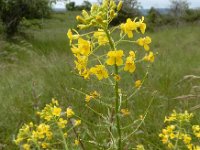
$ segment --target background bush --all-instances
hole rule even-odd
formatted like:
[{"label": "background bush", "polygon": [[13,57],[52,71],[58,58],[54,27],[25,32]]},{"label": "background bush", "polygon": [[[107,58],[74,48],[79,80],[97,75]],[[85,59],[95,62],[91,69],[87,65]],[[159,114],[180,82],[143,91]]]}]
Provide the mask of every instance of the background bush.
[{"label": "background bush", "polygon": [[1,5],[1,10],[0,17],[3,23],[5,34],[6,32],[7,37],[10,37],[14,35],[18,30],[19,25],[23,18],[29,18],[27,19],[38,18],[49,17],[51,9],[50,8],[49,1],[47,0],[2,0],[0,1]]}]

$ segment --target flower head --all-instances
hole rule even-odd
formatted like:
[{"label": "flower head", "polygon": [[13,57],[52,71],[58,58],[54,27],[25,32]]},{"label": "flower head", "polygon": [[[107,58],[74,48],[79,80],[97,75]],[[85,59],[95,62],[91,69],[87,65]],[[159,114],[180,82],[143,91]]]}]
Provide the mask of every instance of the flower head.
[{"label": "flower head", "polygon": [[125,24],[121,24],[121,26],[120,27],[123,32],[128,35],[129,38],[132,38],[133,36],[133,31],[137,29],[137,24],[134,20],[133,22],[130,18],[128,18]]},{"label": "flower head", "polygon": [[146,38],[139,38],[137,41],[138,45],[143,46],[146,51],[149,51],[150,48],[149,45],[151,42],[151,38],[148,36],[144,37]]},{"label": "flower head", "polygon": [[106,63],[109,65],[113,65],[116,64],[117,66],[121,66],[123,63],[123,59],[121,58],[125,55],[124,54],[122,50],[117,50],[115,51],[109,51],[107,54],[108,59],[107,59]]},{"label": "flower head", "polygon": [[68,118],[70,118],[75,114],[73,110],[71,109],[73,108],[67,108],[66,113]]},{"label": "flower head", "polygon": [[96,75],[96,77],[100,80],[102,80],[104,78],[108,78],[108,73],[104,65],[96,65],[96,66],[91,68],[90,71],[90,73]]}]

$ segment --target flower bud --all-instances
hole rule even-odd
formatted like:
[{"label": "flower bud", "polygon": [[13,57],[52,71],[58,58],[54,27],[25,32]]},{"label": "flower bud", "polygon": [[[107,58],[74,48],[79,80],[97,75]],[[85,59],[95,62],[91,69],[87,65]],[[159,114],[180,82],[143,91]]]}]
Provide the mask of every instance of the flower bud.
[{"label": "flower bud", "polygon": [[76,17],[77,21],[78,21],[82,23],[85,23],[85,20],[80,16],[78,16]]},{"label": "flower bud", "polygon": [[82,10],[82,14],[84,18],[88,18],[89,16],[88,12],[86,10]]},{"label": "flower bud", "polygon": [[117,11],[120,11],[122,7],[123,3],[121,0],[118,4],[117,9]]},{"label": "flower bud", "polygon": [[100,23],[103,21],[102,17],[100,16],[96,16],[96,21]]},{"label": "flower bud", "polygon": [[114,18],[115,13],[113,9],[110,11],[110,17],[113,18]]}]

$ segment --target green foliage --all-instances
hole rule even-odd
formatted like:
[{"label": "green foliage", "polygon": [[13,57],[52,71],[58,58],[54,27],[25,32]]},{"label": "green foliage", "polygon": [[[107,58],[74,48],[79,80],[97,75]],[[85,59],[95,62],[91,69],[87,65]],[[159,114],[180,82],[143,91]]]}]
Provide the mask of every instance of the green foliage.
[{"label": "green foliage", "polygon": [[78,11],[76,10],[80,11],[85,10],[89,11],[91,7],[92,6],[90,2],[85,0],[86,1],[83,1],[82,5],[79,6],[78,4],[77,6],[75,2],[70,2],[66,4],[66,7],[68,11]]},{"label": "green foliage", "polygon": [[8,37],[9,37],[15,34],[18,30],[19,25],[22,20],[24,17],[29,19],[32,18],[39,18],[46,17],[50,15],[50,9],[48,0],[2,0],[1,11],[2,9],[0,16],[2,20],[4,27],[5,32]]},{"label": "green foliage", "polygon": [[69,11],[74,11],[75,9],[75,2],[70,2],[66,4],[66,9]]},{"label": "green foliage", "polygon": [[161,25],[162,25],[162,23],[163,19],[161,14],[156,9],[152,7],[149,11],[146,17],[147,19],[148,25],[149,25],[148,29],[152,31],[154,31],[155,27],[157,27]]},{"label": "green foliage", "polygon": [[187,11],[186,9],[185,16],[184,14],[183,19],[187,22],[194,22],[200,20],[200,9],[188,9]]}]

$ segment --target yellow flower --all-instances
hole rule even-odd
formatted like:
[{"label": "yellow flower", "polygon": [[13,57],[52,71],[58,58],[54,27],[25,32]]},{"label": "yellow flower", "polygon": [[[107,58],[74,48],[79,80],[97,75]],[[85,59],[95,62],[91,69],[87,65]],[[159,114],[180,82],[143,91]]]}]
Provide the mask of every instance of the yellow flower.
[{"label": "yellow flower", "polygon": [[135,52],[134,51],[130,51],[129,54],[129,56],[133,58],[134,60],[135,58]]},{"label": "yellow flower", "polygon": [[127,57],[124,69],[124,71],[130,71],[128,72],[133,73],[134,72],[136,68],[135,63],[132,57]]},{"label": "yellow flower", "polygon": [[62,109],[61,111],[61,108],[57,107],[54,107],[52,113],[54,116],[58,116],[59,117],[61,113]]},{"label": "yellow flower", "polygon": [[70,118],[75,114],[73,110],[71,108],[67,108],[66,113],[68,118]]},{"label": "yellow flower", "polygon": [[139,144],[138,146],[137,144],[136,150],[145,150],[143,145]]},{"label": "yellow flower", "polygon": [[93,97],[93,98],[100,97],[100,94],[96,91],[93,92],[89,94]]},{"label": "yellow flower", "polygon": [[190,144],[191,139],[192,140],[190,136],[186,134],[185,134],[183,138],[184,143],[186,144]]},{"label": "yellow flower", "polygon": [[74,122],[74,126],[79,126],[81,124],[81,120],[75,120]]},{"label": "yellow flower", "polygon": [[59,121],[57,123],[60,128],[65,128],[66,124],[67,124],[67,120],[62,119],[64,118],[59,118]]},{"label": "yellow flower", "polygon": [[58,102],[59,101],[53,98],[52,99],[52,104],[56,105],[57,107],[59,105]]},{"label": "yellow flower", "polygon": [[140,88],[142,84],[141,80],[137,80],[136,82],[135,80],[135,86],[136,88]]},{"label": "yellow flower", "polygon": [[94,33],[94,36],[97,40],[98,38],[98,44],[100,45],[104,45],[109,42],[105,32],[101,29],[98,29],[98,31]]},{"label": "yellow flower", "polygon": [[29,144],[23,144],[23,146],[22,146],[24,150],[30,150],[31,149]]},{"label": "yellow flower", "polygon": [[108,78],[108,73],[104,65],[96,65],[96,66],[91,68],[90,71],[90,73],[96,75],[96,77],[100,80],[102,80],[104,78]]},{"label": "yellow flower", "polygon": [[121,113],[125,116],[130,115],[130,113],[128,109],[127,108],[125,109],[121,109]]},{"label": "yellow flower", "polygon": [[68,133],[66,131],[64,134],[65,139],[66,138],[68,137]]},{"label": "yellow flower", "polygon": [[81,54],[86,56],[90,54],[90,51],[91,47],[90,42],[85,40],[81,38],[79,38],[78,41],[78,47],[80,51]]},{"label": "yellow flower", "polygon": [[88,75],[89,72],[87,72],[87,67],[86,69],[88,61],[88,57],[86,56],[84,56],[76,55],[77,61],[74,61],[76,66],[76,68],[79,72],[80,75],[85,77],[85,78],[89,77],[89,73]]},{"label": "yellow flower", "polygon": [[80,143],[79,140],[76,139],[74,142],[74,143],[77,147]]},{"label": "yellow flower", "polygon": [[75,40],[79,38],[79,35],[73,35],[72,31],[71,30],[70,28],[67,33],[67,35],[70,41],[70,46],[72,44],[72,40]]},{"label": "yellow flower", "polygon": [[125,24],[121,24],[120,27],[123,32],[128,35],[129,38],[132,38],[133,36],[133,31],[137,29],[137,24],[134,20],[133,22],[130,18],[128,18]]},{"label": "yellow flower", "polygon": [[118,50],[114,51],[109,51],[107,54],[108,59],[107,59],[106,63],[109,65],[113,65],[116,64],[117,66],[121,66],[123,63],[123,59],[122,58],[124,55],[122,50]]},{"label": "yellow flower", "polygon": [[193,147],[194,149],[192,150],[200,150],[200,146],[195,146]]},{"label": "yellow flower", "polygon": [[154,54],[153,52],[149,52],[149,54],[145,56],[144,56],[143,60],[148,61],[152,63],[153,63],[155,59]]},{"label": "yellow flower", "polygon": [[80,54],[86,56],[88,56],[89,55],[91,50],[91,46],[90,42],[81,38],[79,38],[78,41],[78,47],[74,46],[73,44],[71,49],[74,54]]},{"label": "yellow flower", "polygon": [[90,101],[93,97],[89,95],[86,95],[85,100],[86,102],[90,102]]},{"label": "yellow flower", "polygon": [[142,15],[142,19],[139,20],[139,22],[137,22],[138,26],[139,27],[142,34],[144,34],[146,29],[146,24],[144,22],[144,17]]},{"label": "yellow flower", "polygon": [[143,46],[146,51],[149,51],[150,48],[149,45],[151,42],[151,38],[148,36],[144,37],[146,38],[139,38],[137,41],[138,45]]},{"label": "yellow flower", "polygon": [[121,79],[121,77],[120,76],[115,74],[114,77],[114,78],[116,81],[120,81]]},{"label": "yellow flower", "polygon": [[47,149],[49,145],[49,144],[45,142],[44,141],[41,145],[43,149]]}]

